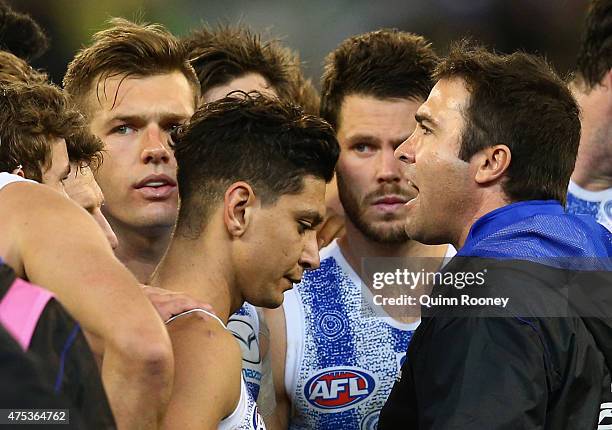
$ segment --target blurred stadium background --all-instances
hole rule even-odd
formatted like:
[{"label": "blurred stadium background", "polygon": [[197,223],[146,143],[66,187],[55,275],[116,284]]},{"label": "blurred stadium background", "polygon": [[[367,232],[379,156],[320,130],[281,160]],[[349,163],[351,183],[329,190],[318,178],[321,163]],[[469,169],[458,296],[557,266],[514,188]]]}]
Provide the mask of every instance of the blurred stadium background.
[{"label": "blurred stadium background", "polygon": [[163,24],[177,35],[183,35],[204,22],[212,23],[221,22],[234,23],[242,21],[257,31],[283,39],[286,44],[299,52],[304,63],[306,74],[318,85],[323,57],[342,40],[352,35],[384,27],[397,28],[422,34],[432,41],[437,53],[444,54],[450,41],[466,36],[470,36],[501,52],[510,52],[517,49],[545,55],[563,76],[574,68],[583,20],[588,6],[588,0],[312,0],[308,1],[280,0],[174,0],[6,0],[14,9],[32,15],[45,29],[51,40],[51,47],[46,54],[34,62],[35,67],[46,69],[56,83],[60,83],[67,64],[78,49],[89,42],[91,34],[105,27],[104,23],[109,17],[118,16]]}]

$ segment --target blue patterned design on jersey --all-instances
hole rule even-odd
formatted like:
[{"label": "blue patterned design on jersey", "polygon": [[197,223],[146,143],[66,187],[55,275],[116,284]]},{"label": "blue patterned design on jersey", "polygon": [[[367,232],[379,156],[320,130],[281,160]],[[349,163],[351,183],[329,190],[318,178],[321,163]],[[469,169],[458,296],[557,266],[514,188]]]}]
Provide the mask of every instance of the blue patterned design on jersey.
[{"label": "blue patterned design on jersey", "polygon": [[[246,383],[247,384],[247,388],[249,392],[253,397],[258,396],[260,389],[260,383],[252,382],[255,379],[251,377]],[[245,379],[248,376],[252,376],[248,369],[243,369],[243,375],[245,375]],[[261,379],[261,375],[258,375],[259,379],[260,382]]]},{"label": "blue patterned design on jersey", "polygon": [[567,197],[566,210],[567,213],[589,215],[596,218],[600,208],[601,202],[589,201],[581,199],[568,191]]},{"label": "blue patterned design on jersey", "polygon": [[338,313],[334,311],[330,311],[322,314],[318,320],[318,328],[320,332],[330,340],[335,340],[341,336],[347,329],[346,324],[346,320],[343,316]]},{"label": "blue patterned design on jersey", "polygon": [[567,194],[566,212],[570,214],[581,215],[587,215],[593,218],[602,225],[612,232],[612,200],[609,189],[599,197],[593,196],[593,200],[587,200],[580,197],[569,190]]},{"label": "blue patterned design on jersey", "polygon": [[[404,356],[413,331],[396,328],[376,316],[373,309],[362,309],[361,286],[356,284],[331,255],[322,261],[319,269],[305,273],[302,282],[295,287],[295,292],[299,297],[303,307],[305,331],[303,358],[297,367],[297,385],[293,394],[296,413],[290,424],[290,429],[353,429],[358,430],[375,428],[380,410],[384,404],[398,375],[397,355]],[[305,392],[311,393],[312,399],[307,399]],[[320,384],[313,388],[313,383]]]},{"label": "blue patterned design on jersey", "polygon": [[252,313],[250,308],[245,304],[244,304],[233,314],[236,315],[247,316],[251,316]]}]

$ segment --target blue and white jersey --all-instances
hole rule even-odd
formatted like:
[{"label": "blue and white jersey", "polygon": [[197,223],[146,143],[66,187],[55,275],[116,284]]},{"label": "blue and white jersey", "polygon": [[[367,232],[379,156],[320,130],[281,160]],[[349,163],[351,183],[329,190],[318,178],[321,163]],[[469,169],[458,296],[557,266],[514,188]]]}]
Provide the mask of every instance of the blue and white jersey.
[{"label": "blue and white jersey", "polygon": [[264,422],[259,412],[255,401],[248,390],[244,378],[241,378],[241,393],[239,401],[235,409],[231,415],[225,418],[219,423],[218,430],[266,430]]},{"label": "blue and white jersey", "polygon": [[[265,424],[259,412],[256,401],[249,390],[243,375],[240,380],[240,396],[233,412],[218,423],[218,430],[266,430]],[[229,330],[228,328],[218,316],[204,309],[195,308],[191,310],[185,311],[170,318],[165,322],[166,326],[176,319],[194,312],[200,312],[204,313],[221,324],[224,329]]]},{"label": "blue and white jersey", "polygon": [[595,218],[597,222],[605,227],[612,232],[612,188],[600,191],[589,191],[582,188],[572,181],[570,181],[568,189],[566,209],[566,213],[590,215]]},{"label": "blue and white jersey", "polygon": [[243,376],[246,382],[248,390],[254,399],[258,399],[261,384],[262,374],[262,365],[259,344],[259,320],[256,308],[246,301],[241,308],[235,313],[229,317],[227,327],[232,333],[237,340],[240,346],[242,355],[242,368]]},{"label": "blue and white jersey", "polygon": [[305,273],[302,282],[285,294],[284,309],[287,332],[287,349],[285,375],[285,389],[292,402],[293,415],[290,424],[290,429],[345,429],[368,430],[376,428],[379,414],[394,384],[404,360],[408,344],[419,322],[408,324],[399,322],[389,317],[383,318],[376,315],[374,310],[362,306],[362,282],[344,258],[335,240],[326,248],[321,251],[321,264],[319,269]]}]

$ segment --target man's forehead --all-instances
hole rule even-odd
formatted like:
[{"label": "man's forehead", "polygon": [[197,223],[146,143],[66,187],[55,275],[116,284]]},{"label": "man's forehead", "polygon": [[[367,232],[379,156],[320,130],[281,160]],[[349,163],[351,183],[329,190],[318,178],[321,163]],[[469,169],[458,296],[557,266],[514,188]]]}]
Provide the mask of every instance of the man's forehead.
[{"label": "man's forehead", "polygon": [[464,110],[469,100],[469,92],[463,80],[459,78],[454,78],[450,79],[442,79],[435,84],[424,104],[420,106],[417,112],[419,115],[428,116],[435,118],[440,115],[453,115],[454,113],[461,114]]},{"label": "man's forehead", "polygon": [[228,82],[224,84],[215,86],[206,90],[202,96],[203,102],[208,103],[218,100],[226,96],[233,91],[242,91],[246,92],[257,91],[269,97],[278,97],[276,90],[270,85],[263,75],[253,72],[248,72],[246,74],[233,78]]},{"label": "man's forehead", "polygon": [[350,93],[343,97],[340,105],[339,118],[349,113],[355,113],[366,116],[376,113],[383,113],[386,111],[395,111],[400,112],[415,109],[424,101],[421,99],[394,97],[388,97],[382,98],[368,94],[358,93]]},{"label": "man's forehead", "polygon": [[304,209],[313,208],[316,210],[320,210],[321,203],[324,199],[326,187],[326,182],[322,179],[309,175],[303,178],[303,186],[300,192],[296,194],[292,194],[286,195],[295,201],[291,203],[296,206],[294,207],[301,210]]},{"label": "man's forehead", "polygon": [[88,97],[88,102],[93,109],[94,113],[110,113],[114,116],[127,116],[137,114],[141,111],[160,112],[165,114],[184,115],[190,116],[195,109],[195,91],[183,74],[178,71],[164,74],[149,76],[129,76],[124,74],[105,77],[95,79]]},{"label": "man's forehead", "polygon": [[374,137],[380,134],[384,137],[388,135],[407,136],[414,130],[414,114],[423,101],[418,100],[399,98],[379,98],[367,95],[355,94],[349,94],[343,99],[339,113],[338,136],[348,140],[354,136],[370,135]]}]

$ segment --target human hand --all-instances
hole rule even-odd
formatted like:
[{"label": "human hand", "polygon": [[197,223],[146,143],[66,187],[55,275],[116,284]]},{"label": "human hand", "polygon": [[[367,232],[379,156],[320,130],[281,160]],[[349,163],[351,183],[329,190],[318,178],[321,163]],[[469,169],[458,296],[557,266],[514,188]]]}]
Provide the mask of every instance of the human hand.
[{"label": "human hand", "polygon": [[[214,313],[213,307],[209,304],[201,302],[184,293],[171,291],[156,287],[141,285],[144,293],[151,302],[164,322],[173,316],[192,309],[198,308],[203,309],[209,312]],[[204,319],[210,317],[203,312],[196,312],[197,315]]]}]

